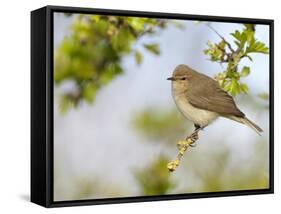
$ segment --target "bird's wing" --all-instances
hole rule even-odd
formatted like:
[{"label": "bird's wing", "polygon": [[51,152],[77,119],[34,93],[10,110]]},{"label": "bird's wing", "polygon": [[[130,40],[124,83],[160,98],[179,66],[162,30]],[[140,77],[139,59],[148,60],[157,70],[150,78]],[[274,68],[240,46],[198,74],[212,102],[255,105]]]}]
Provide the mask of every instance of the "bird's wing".
[{"label": "bird's wing", "polygon": [[187,90],[186,93],[188,100],[193,106],[198,108],[215,112],[226,115],[232,115],[240,117],[244,117],[244,113],[239,110],[236,105],[233,99],[228,93],[221,89],[217,82],[214,80],[210,78],[206,79],[203,77],[206,80],[202,81],[204,82],[204,87],[201,86],[197,84],[192,85],[192,90]]}]

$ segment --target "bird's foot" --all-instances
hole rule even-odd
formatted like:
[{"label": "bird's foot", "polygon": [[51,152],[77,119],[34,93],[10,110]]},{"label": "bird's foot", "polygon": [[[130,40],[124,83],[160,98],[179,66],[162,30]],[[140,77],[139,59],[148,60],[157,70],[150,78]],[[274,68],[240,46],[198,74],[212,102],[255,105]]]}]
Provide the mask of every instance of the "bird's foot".
[{"label": "bird's foot", "polygon": [[186,140],[188,140],[188,138],[191,142],[189,145],[189,146],[194,147],[196,147],[197,143],[196,145],[196,142],[199,138],[198,133],[199,131],[204,129],[205,127],[206,126],[199,127],[201,126],[196,126],[196,128],[192,134],[190,136],[186,137]]},{"label": "bird's foot", "polygon": [[198,141],[199,136],[198,135],[198,131],[196,131],[190,135],[187,139],[189,139],[193,142],[190,144],[189,145],[189,146],[194,147],[196,147],[197,144],[196,143],[197,139]]},{"label": "bird's foot", "polygon": [[189,145],[189,146],[193,148],[197,146],[197,144],[198,143],[194,142]]},{"label": "bird's foot", "polygon": [[179,141],[177,142],[177,146],[179,150],[183,148],[188,146],[195,147],[197,145],[196,142],[198,140],[199,136],[198,137],[198,132],[194,132],[184,140]]}]

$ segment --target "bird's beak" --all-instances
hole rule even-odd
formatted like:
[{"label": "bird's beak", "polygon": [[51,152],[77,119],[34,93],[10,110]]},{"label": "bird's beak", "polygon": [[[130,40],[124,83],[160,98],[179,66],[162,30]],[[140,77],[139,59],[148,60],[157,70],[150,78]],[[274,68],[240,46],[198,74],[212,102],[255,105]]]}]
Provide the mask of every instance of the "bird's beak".
[{"label": "bird's beak", "polygon": [[167,80],[175,81],[175,78],[174,77],[171,77],[167,78]]}]

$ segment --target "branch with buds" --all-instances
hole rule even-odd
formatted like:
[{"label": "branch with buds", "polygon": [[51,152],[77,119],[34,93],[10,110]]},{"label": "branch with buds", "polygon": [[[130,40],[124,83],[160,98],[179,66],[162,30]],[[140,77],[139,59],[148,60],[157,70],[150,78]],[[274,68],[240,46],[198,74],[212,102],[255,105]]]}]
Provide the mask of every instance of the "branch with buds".
[{"label": "branch with buds", "polygon": [[202,129],[200,128],[198,129],[196,129],[191,135],[187,136],[185,140],[178,141],[177,146],[179,151],[176,159],[171,161],[167,165],[168,170],[171,172],[175,171],[179,165],[182,158],[184,154],[188,147],[193,147],[196,141],[199,139],[198,134],[198,132]]}]

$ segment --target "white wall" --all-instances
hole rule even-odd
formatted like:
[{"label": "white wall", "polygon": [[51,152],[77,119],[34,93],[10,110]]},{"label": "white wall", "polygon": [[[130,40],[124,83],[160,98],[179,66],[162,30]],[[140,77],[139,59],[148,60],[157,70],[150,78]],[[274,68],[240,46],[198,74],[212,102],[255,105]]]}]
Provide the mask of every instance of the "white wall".
[{"label": "white wall", "polygon": [[[47,210],[28,202],[29,194],[29,170],[30,121],[30,73],[29,69],[30,61],[30,20],[29,11],[47,5],[61,5],[119,9],[153,11],[195,14],[275,19],[275,60],[280,58],[280,49],[281,28],[280,23],[281,19],[279,2],[275,0],[261,1],[254,1],[236,0],[232,3],[224,0],[215,0],[209,1],[199,0],[193,1],[183,0],[161,1],[143,0],[139,1],[121,0],[95,0],[72,1],[62,0],[58,1],[52,0],[29,0],[21,1],[9,0],[1,2],[0,36],[1,40],[0,51],[1,66],[0,89],[1,100],[0,117],[0,143],[1,147],[0,154],[0,189],[1,213],[22,212],[36,213],[40,212],[49,213],[72,213],[79,212],[88,213],[111,212],[129,213],[136,212],[142,213],[147,212],[156,213],[199,213],[203,212],[214,213],[264,213],[270,210],[277,210],[281,198],[280,173],[280,143],[280,132],[276,131],[275,148],[275,195],[267,195],[188,200],[115,205],[105,206],[104,205],[87,207],[55,209]],[[280,61],[275,61],[275,97],[276,109],[281,109],[279,92],[281,88],[277,80],[281,80],[280,70]],[[280,114],[277,110],[275,114],[276,127],[280,127]]]}]

